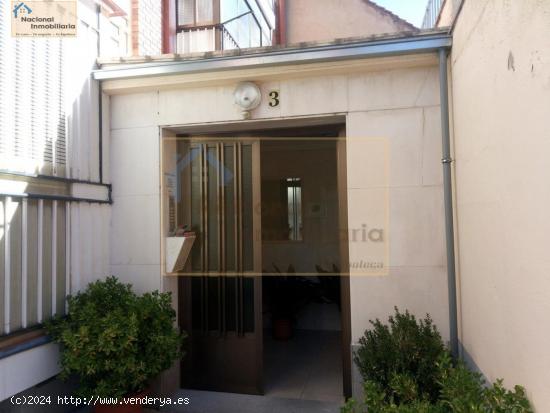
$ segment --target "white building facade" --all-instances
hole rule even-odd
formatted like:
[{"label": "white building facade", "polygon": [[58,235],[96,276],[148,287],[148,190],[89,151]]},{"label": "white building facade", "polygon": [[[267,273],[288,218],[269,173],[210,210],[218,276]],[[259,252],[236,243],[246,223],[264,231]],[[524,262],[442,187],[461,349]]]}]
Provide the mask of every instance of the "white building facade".
[{"label": "white building facade", "polygon": [[[343,177],[344,185],[341,229],[357,229],[370,222],[387,222],[387,267],[383,273],[367,275],[358,263],[368,260],[368,248],[350,241],[343,260],[349,267],[349,294],[345,316],[348,324],[343,363],[348,363],[347,382],[351,387],[351,350],[373,318],[385,319],[395,305],[421,316],[429,312],[439,327],[445,340],[449,339],[442,168],[441,163],[441,113],[437,50],[429,45],[421,54],[402,53],[379,57],[307,63],[290,60],[285,64],[265,65],[249,69],[245,66],[257,57],[254,53],[233,59],[238,62],[233,70],[215,69],[185,73],[195,63],[179,61],[181,71],[168,75],[131,76],[140,64],[128,66],[107,65],[95,75],[102,80],[102,90],[110,104],[103,128],[110,133],[103,136],[109,159],[107,180],[112,184],[110,247],[110,272],[125,282],[132,283],[138,291],[172,290],[177,308],[178,277],[166,276],[163,252],[165,248],[167,213],[163,207],[168,201],[163,185],[168,157],[162,153],[176,150],[169,140],[180,134],[209,132],[213,136],[229,131],[234,138],[268,127],[272,129],[337,124],[343,126],[340,161],[347,171]],[[263,97],[259,107],[250,112],[250,118],[243,120],[242,110],[234,103],[233,92],[241,81],[252,81],[259,86]],[[451,44],[446,34],[418,36],[418,45],[438,44],[445,49]],[[269,107],[269,93],[272,89],[280,92],[280,104],[275,108]],[[383,140],[387,152],[374,150],[373,140]],[[199,63],[206,66],[224,64],[223,59],[211,62],[206,58]],[[166,62],[148,66],[153,72],[158,69],[161,74]],[[356,392],[360,387],[360,379],[354,376],[353,384]],[[389,39],[388,44],[399,43],[400,39]],[[317,50],[313,48],[301,50],[306,54]],[[365,50],[372,46],[366,41]],[[290,50],[288,58],[295,59]]]}]

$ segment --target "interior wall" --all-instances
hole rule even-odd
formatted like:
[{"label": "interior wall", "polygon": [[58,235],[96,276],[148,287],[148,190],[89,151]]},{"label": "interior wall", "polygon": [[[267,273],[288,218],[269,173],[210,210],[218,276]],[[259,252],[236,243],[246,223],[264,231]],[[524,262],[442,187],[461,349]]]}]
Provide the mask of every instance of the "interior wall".
[{"label": "interior wall", "polygon": [[550,151],[548,112],[550,105],[550,2],[540,1],[466,0],[455,28],[451,59],[452,71],[458,248],[461,312],[461,340],[465,357],[490,380],[503,377],[507,386],[524,385],[537,412],[550,412],[550,369],[550,328],[550,263],[548,249],[550,238],[548,167],[547,155]]},{"label": "interior wall", "polygon": [[[263,268],[269,272],[274,272],[273,263],[284,271],[291,265],[299,272],[316,273],[316,265],[326,269],[331,269],[333,264],[339,266],[339,233],[338,222],[335,142],[299,142],[286,141],[282,143],[262,142],[261,172],[263,180],[280,180],[288,178],[302,178],[302,214],[303,224],[302,241],[262,241],[262,254]],[[321,206],[320,212],[313,211],[315,206]]]}]

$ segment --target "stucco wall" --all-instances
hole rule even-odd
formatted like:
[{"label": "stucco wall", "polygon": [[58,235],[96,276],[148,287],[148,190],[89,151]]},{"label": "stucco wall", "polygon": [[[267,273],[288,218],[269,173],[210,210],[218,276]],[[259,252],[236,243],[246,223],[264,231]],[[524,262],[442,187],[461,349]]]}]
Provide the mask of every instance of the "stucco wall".
[{"label": "stucco wall", "polygon": [[458,254],[461,290],[462,331],[461,337],[466,356],[491,380],[504,377],[506,385],[523,384],[538,412],[550,412],[550,329],[550,262],[548,250],[550,243],[550,220],[547,213],[550,200],[547,156],[550,151],[548,112],[550,105],[550,3],[545,1],[466,0],[455,30],[452,57],[452,75],[458,235]]},{"label": "stucco wall", "polygon": [[410,31],[413,27],[375,6],[371,2],[364,0],[291,0],[286,2],[287,8],[287,43],[294,43],[308,41],[327,41],[336,39],[386,33],[393,33],[403,31]]},{"label": "stucco wall", "polygon": [[[264,101],[252,114],[252,119],[280,119],[283,124],[286,119],[304,116],[345,114],[347,118],[348,224],[350,228],[360,228],[363,223],[369,224],[369,199],[365,196],[373,182],[372,177],[379,175],[378,162],[363,144],[365,137],[383,138],[389,147],[388,180],[384,185],[388,195],[389,244],[390,248],[389,275],[368,277],[353,274],[351,281],[352,334],[354,343],[369,325],[367,320],[379,317],[386,320],[395,305],[421,316],[429,311],[444,336],[448,340],[448,319],[444,245],[443,193],[442,188],[438,73],[435,67],[417,67],[404,69],[285,79],[258,82],[265,96],[270,89],[280,90],[281,102],[277,108],[269,108]],[[111,272],[136,286],[138,291],[160,288],[160,264],[159,125],[177,125],[242,120],[240,110],[232,104],[234,84],[222,85],[115,95],[111,96],[111,114],[110,157],[113,194],[111,241]],[[363,260],[361,250],[351,248],[350,262]]]},{"label": "stucco wall", "polygon": [[448,27],[452,25],[455,18],[460,8],[460,6],[463,0],[444,0],[440,13],[436,23],[436,27]]}]

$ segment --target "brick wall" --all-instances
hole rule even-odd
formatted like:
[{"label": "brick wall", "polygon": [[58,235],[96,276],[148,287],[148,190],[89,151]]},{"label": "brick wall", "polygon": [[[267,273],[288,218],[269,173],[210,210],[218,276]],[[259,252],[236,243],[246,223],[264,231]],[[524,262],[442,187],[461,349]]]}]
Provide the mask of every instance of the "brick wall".
[{"label": "brick wall", "polygon": [[132,51],[134,55],[160,55],[162,48],[162,2],[158,0],[132,0]]}]

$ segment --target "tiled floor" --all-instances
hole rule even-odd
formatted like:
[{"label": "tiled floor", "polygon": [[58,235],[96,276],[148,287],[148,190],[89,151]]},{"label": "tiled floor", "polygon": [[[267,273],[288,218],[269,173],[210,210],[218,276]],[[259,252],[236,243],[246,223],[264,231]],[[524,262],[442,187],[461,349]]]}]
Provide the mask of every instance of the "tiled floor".
[{"label": "tiled floor", "polygon": [[264,384],[265,396],[260,396],[181,389],[172,398],[187,397],[191,400],[188,405],[164,407],[159,411],[167,413],[330,413],[338,413],[343,402],[341,349],[340,332],[314,331],[297,330],[294,338],[286,342],[274,341],[266,331],[264,346]]},{"label": "tiled floor", "polygon": [[293,338],[288,341],[273,341],[267,331],[264,335],[264,383],[265,395],[269,397],[279,397],[293,399],[313,400],[337,402],[343,402],[341,340],[340,332],[332,331],[297,330]]}]

